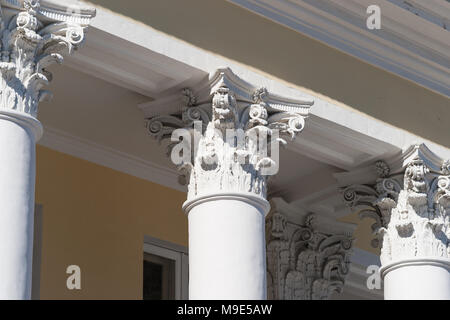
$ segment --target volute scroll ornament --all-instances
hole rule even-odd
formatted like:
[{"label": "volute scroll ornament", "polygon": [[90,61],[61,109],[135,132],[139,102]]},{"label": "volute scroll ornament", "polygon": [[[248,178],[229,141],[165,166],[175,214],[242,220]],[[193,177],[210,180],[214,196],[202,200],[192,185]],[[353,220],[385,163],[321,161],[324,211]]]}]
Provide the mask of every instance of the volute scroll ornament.
[{"label": "volute scroll ornament", "polygon": [[412,154],[401,169],[392,174],[392,170],[384,163],[382,171],[379,162],[375,165],[379,174],[374,184],[353,185],[343,189],[343,198],[347,205],[356,210],[360,210],[361,217],[370,217],[376,221],[372,228],[375,238],[372,242],[373,246],[381,246],[381,260],[383,264],[402,259],[422,257],[429,257],[450,258],[450,177],[449,162],[437,159],[429,159],[425,155],[429,154],[423,145],[411,148]]},{"label": "volute scroll ornament", "polygon": [[52,93],[43,89],[52,79],[52,75],[47,69],[50,65],[63,62],[64,56],[70,55],[84,43],[84,37],[89,20],[95,15],[95,11],[87,12],[84,19],[84,23],[73,22],[69,15],[63,15],[68,21],[56,20],[43,15],[47,7],[42,8],[40,0],[22,0],[10,1],[1,0],[0,5],[0,29],[1,41],[0,46],[1,52],[0,71],[2,76],[0,86],[0,110],[12,110],[27,114],[33,117],[37,116],[39,102],[49,99]]},{"label": "volute scroll ornament", "polygon": [[[353,242],[352,234],[355,226],[334,221],[323,217],[319,220],[319,215],[305,212],[288,205],[280,198],[273,199],[274,211],[266,220],[267,254],[268,299],[287,300],[323,300],[330,299],[334,293],[342,293],[349,271]],[[303,223],[293,222],[289,217],[289,211],[292,211],[294,216],[303,217]],[[333,228],[340,231],[333,233],[325,230],[324,225],[333,224]]]},{"label": "volute scroll ornament", "polygon": [[[228,69],[219,69],[210,82],[199,85],[197,90],[186,88],[177,96],[162,101],[172,106],[159,112],[153,111],[159,108],[158,102],[150,103],[144,107],[151,111],[152,116],[148,117],[146,125],[149,133],[159,141],[171,140],[168,144],[168,155],[182,155],[182,161],[174,161],[184,176],[179,180],[188,183],[188,199],[216,192],[238,192],[249,193],[265,198],[267,190],[267,177],[274,174],[278,171],[277,155],[279,143],[286,144],[286,138],[293,138],[303,130],[312,100],[286,102],[271,95],[266,88],[254,88],[237,77]],[[189,151],[180,151],[180,146],[190,146]],[[186,129],[188,134],[178,131],[178,129]],[[179,139],[178,132],[182,138],[181,145]]]}]

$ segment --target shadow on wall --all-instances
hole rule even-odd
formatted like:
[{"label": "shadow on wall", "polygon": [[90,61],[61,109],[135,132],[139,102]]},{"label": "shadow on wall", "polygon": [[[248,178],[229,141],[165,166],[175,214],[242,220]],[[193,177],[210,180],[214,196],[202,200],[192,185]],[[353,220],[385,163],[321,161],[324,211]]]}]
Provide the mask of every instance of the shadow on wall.
[{"label": "shadow on wall", "polygon": [[378,119],[450,148],[450,136],[446,122],[450,117],[450,103],[449,99],[347,55],[289,29],[272,22],[226,1],[192,0],[154,0],[150,1],[130,0],[125,3],[121,0],[91,0],[91,2],[135,19],[163,32],[199,47],[260,70],[291,83],[324,95]]}]

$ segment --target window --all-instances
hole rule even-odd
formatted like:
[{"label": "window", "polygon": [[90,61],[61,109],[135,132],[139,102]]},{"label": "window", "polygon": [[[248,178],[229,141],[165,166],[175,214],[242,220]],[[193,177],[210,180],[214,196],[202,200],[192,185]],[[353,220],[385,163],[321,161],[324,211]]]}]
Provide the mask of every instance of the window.
[{"label": "window", "polygon": [[188,257],[186,248],[163,241],[149,237],[145,237],[143,260],[143,300],[171,300],[188,299]]},{"label": "window", "polygon": [[174,260],[166,259],[159,256],[146,253],[144,253],[144,272],[143,295],[143,300],[175,300],[175,271]]}]

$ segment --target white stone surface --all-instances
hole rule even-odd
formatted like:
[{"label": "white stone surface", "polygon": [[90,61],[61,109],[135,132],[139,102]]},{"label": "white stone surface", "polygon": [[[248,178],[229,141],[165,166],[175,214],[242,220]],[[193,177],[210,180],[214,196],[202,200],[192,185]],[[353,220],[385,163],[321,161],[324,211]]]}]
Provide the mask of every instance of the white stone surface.
[{"label": "white stone surface", "polygon": [[[375,247],[380,246],[382,267],[385,278],[385,299],[417,299],[421,298],[440,299],[449,299],[450,275],[448,267],[450,263],[450,222],[448,213],[450,208],[450,160],[444,160],[431,152],[425,145],[414,145],[392,159],[376,162],[372,169],[360,169],[352,173],[336,175],[342,181],[358,182],[342,190],[344,199],[350,207],[361,209],[360,213],[361,217],[370,217],[376,221],[371,227],[376,238],[371,242]],[[376,175],[375,181],[370,182],[371,173]]]},{"label": "white stone surface", "polygon": [[384,296],[386,300],[450,300],[450,259],[443,258],[439,259],[435,258],[409,259],[396,263],[392,263],[383,267],[380,271],[384,280]]},{"label": "white stone surface", "polygon": [[21,1],[13,1],[1,0],[0,5],[0,29],[2,44],[2,60],[0,64],[0,225],[0,299],[29,299],[31,295],[32,271],[35,171],[36,162],[35,145],[42,135],[44,129],[36,118],[39,102],[51,96],[50,92],[42,89],[52,80],[52,74],[45,69],[53,63],[61,63],[64,56],[70,54],[83,43],[86,24],[96,11],[85,10],[75,17],[69,14],[63,4],[47,12],[49,3],[43,0],[48,6],[41,6],[40,1],[25,0]]},{"label": "white stone surface", "polygon": [[16,114],[9,112],[0,111],[0,258],[0,299],[29,299],[31,294],[31,281],[33,238],[33,227],[35,168],[35,129],[40,127],[39,122],[30,116]]},{"label": "white stone surface", "polygon": [[266,263],[264,230],[265,226],[265,215],[269,209],[269,205],[267,201],[257,196],[240,194],[221,194],[186,202],[184,206],[189,218],[189,299],[193,300],[202,299],[225,300],[257,300],[266,299]]},{"label": "white stone surface", "polygon": [[[181,92],[141,106],[148,120],[147,127],[149,134],[160,141],[170,139],[169,151],[172,161],[182,160],[176,164],[183,173],[182,180],[188,183],[188,200],[183,207],[189,218],[190,299],[266,299],[265,216],[271,207],[266,199],[268,177],[277,173],[279,168],[278,143],[287,143],[282,137],[293,138],[303,130],[312,100],[304,99],[297,100],[279,97],[270,93],[264,88],[256,88],[235,75],[227,68],[222,68],[212,74],[209,80],[198,83],[194,89],[185,88]],[[187,150],[180,147],[190,144],[193,139],[193,146]],[[179,137],[183,137],[181,144]]]},{"label": "white stone surface", "polygon": [[282,198],[272,198],[273,212],[266,222],[267,230],[268,298],[280,300],[329,300],[334,293],[343,293],[346,279],[350,271],[350,259],[353,240],[352,238],[356,225],[341,222],[297,208],[287,203]]}]

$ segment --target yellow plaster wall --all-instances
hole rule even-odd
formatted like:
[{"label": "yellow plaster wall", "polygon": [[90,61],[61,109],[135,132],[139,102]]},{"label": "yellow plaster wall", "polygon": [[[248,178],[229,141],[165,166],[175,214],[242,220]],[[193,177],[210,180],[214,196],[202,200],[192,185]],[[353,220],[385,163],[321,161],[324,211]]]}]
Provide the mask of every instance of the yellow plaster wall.
[{"label": "yellow plaster wall", "polygon": [[[67,155],[43,147],[37,146],[37,166],[36,203],[43,204],[41,287],[40,294],[42,299],[142,299],[142,260],[144,235],[148,235],[187,247],[187,219],[180,209],[185,197],[183,193]],[[66,285],[66,267],[73,264],[81,267],[81,290],[67,290]]]},{"label": "yellow plaster wall", "polygon": [[292,30],[252,13],[224,0],[153,0],[149,1],[137,0],[90,0],[94,5],[99,5],[139,21],[169,35],[180,39],[199,47],[237,62],[320,96],[338,101],[344,105],[445,146],[450,147],[450,134],[448,128],[448,119],[450,119],[450,100],[445,97],[385,71],[372,66]]},{"label": "yellow plaster wall", "polygon": [[353,236],[354,240],[354,246],[356,247],[378,255],[380,255],[380,248],[375,248],[371,246],[371,242],[374,238],[371,227],[375,222],[374,220],[368,218],[360,219],[359,215],[359,211],[343,217],[338,221],[357,224],[357,227],[355,231]]}]

